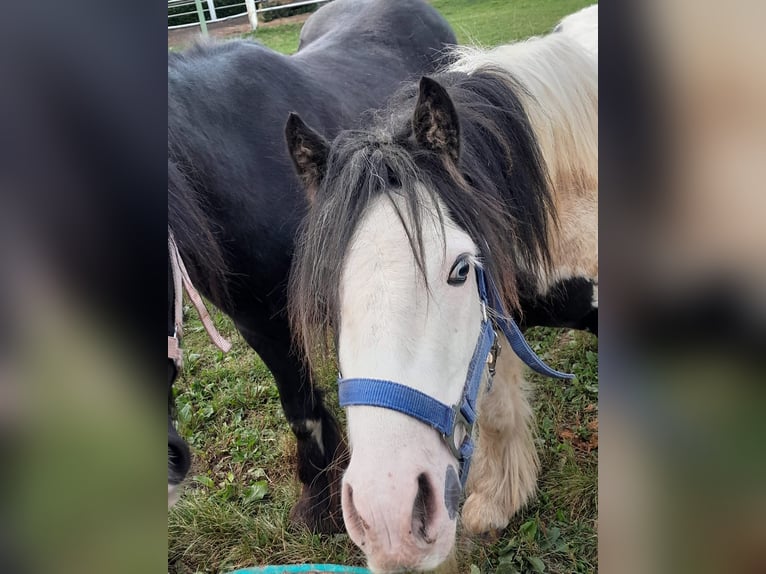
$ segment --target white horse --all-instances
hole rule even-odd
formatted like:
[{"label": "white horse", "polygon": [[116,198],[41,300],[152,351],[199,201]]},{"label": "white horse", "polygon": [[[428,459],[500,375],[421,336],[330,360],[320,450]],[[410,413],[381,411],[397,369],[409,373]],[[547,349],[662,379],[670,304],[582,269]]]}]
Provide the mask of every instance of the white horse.
[{"label": "white horse", "polygon": [[466,403],[467,388],[488,378],[485,360],[496,331],[509,326],[499,313],[524,311],[524,302],[576,284],[589,287],[572,295],[586,295],[585,306],[597,305],[597,63],[590,53],[566,33],[555,33],[491,50],[459,49],[457,62],[445,72],[404,89],[368,130],[341,133],[331,145],[292,114],[286,129],[288,145],[312,205],[299,240],[291,278],[291,316],[305,352],[311,353],[335,336],[341,372],[341,403],[347,407],[351,460],[343,482],[343,516],[351,538],[363,550],[373,571],[429,570],[438,566],[453,552],[462,482],[468,481],[461,522],[470,533],[502,529],[534,493],[539,464],[533,440],[532,412],[524,391],[524,367],[504,333],[499,334],[501,353],[491,347],[493,386],[478,397],[478,442],[469,471],[472,398]]}]

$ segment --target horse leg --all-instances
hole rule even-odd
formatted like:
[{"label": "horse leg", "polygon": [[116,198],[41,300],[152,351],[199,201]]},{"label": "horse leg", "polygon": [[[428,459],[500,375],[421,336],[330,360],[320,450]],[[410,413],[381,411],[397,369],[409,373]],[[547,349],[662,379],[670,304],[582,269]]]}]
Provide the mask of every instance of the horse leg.
[{"label": "horse leg", "polygon": [[488,533],[506,526],[515,512],[525,505],[535,492],[539,461],[534,443],[533,414],[525,394],[524,385],[523,365],[503,338],[503,350],[498,357],[497,369],[492,389],[480,398],[479,407],[477,448],[471,465],[467,488],[469,493],[461,515],[463,527],[471,534]]},{"label": "horse leg", "polygon": [[290,337],[286,329],[276,336],[267,336],[260,332],[238,326],[240,332],[270,370],[276,381],[283,410],[297,441],[297,475],[302,484],[302,494],[290,514],[291,521],[301,524],[318,533],[335,533],[344,531],[341,508],[340,485],[347,457],[346,445],[342,438],[338,424],[333,415],[326,409],[321,390],[311,384],[307,368],[290,350]]}]

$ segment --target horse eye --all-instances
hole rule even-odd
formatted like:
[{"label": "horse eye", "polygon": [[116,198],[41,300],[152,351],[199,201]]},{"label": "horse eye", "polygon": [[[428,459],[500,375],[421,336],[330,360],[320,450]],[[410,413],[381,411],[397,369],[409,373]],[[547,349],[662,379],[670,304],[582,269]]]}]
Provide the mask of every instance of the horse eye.
[{"label": "horse eye", "polygon": [[467,255],[461,255],[455,262],[452,267],[447,282],[448,284],[454,286],[462,285],[467,280],[470,270],[470,263]]}]

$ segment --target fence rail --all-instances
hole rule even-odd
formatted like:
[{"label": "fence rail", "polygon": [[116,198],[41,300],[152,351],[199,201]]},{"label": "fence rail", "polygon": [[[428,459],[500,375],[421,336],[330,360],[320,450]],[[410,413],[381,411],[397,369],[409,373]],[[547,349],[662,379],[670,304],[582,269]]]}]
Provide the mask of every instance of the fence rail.
[{"label": "fence rail", "polygon": [[[194,10],[178,13],[168,14],[168,29],[176,29],[200,26],[203,36],[208,37],[207,23],[218,22],[247,15],[251,26],[254,31],[257,27],[258,21],[258,14],[262,13],[314,4],[326,3],[331,0],[302,0],[285,4],[263,7],[264,0],[246,0],[241,3],[222,6],[218,6],[218,10],[245,7],[244,11],[222,17],[217,16],[214,0],[177,0],[168,0],[168,9],[195,6]],[[197,14],[197,21],[188,23],[171,25],[171,19]],[[210,17],[206,19],[205,14],[206,7]]]}]

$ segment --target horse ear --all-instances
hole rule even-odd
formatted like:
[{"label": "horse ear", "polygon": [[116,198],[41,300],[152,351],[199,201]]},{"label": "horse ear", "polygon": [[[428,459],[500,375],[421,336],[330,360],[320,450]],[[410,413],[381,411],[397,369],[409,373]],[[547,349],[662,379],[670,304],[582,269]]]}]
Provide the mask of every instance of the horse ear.
[{"label": "horse ear", "polygon": [[303,121],[297,113],[291,112],[288,118],[285,129],[285,133],[289,152],[295,166],[298,175],[305,189],[310,203],[314,201],[319,185],[326,173],[326,167],[329,148],[328,142],[319,134],[307,125]]},{"label": "horse ear", "polygon": [[459,156],[459,120],[453,103],[445,88],[433,79],[422,76],[419,87],[419,95],[412,121],[413,129],[416,140],[421,146],[449,157],[456,162]]}]

